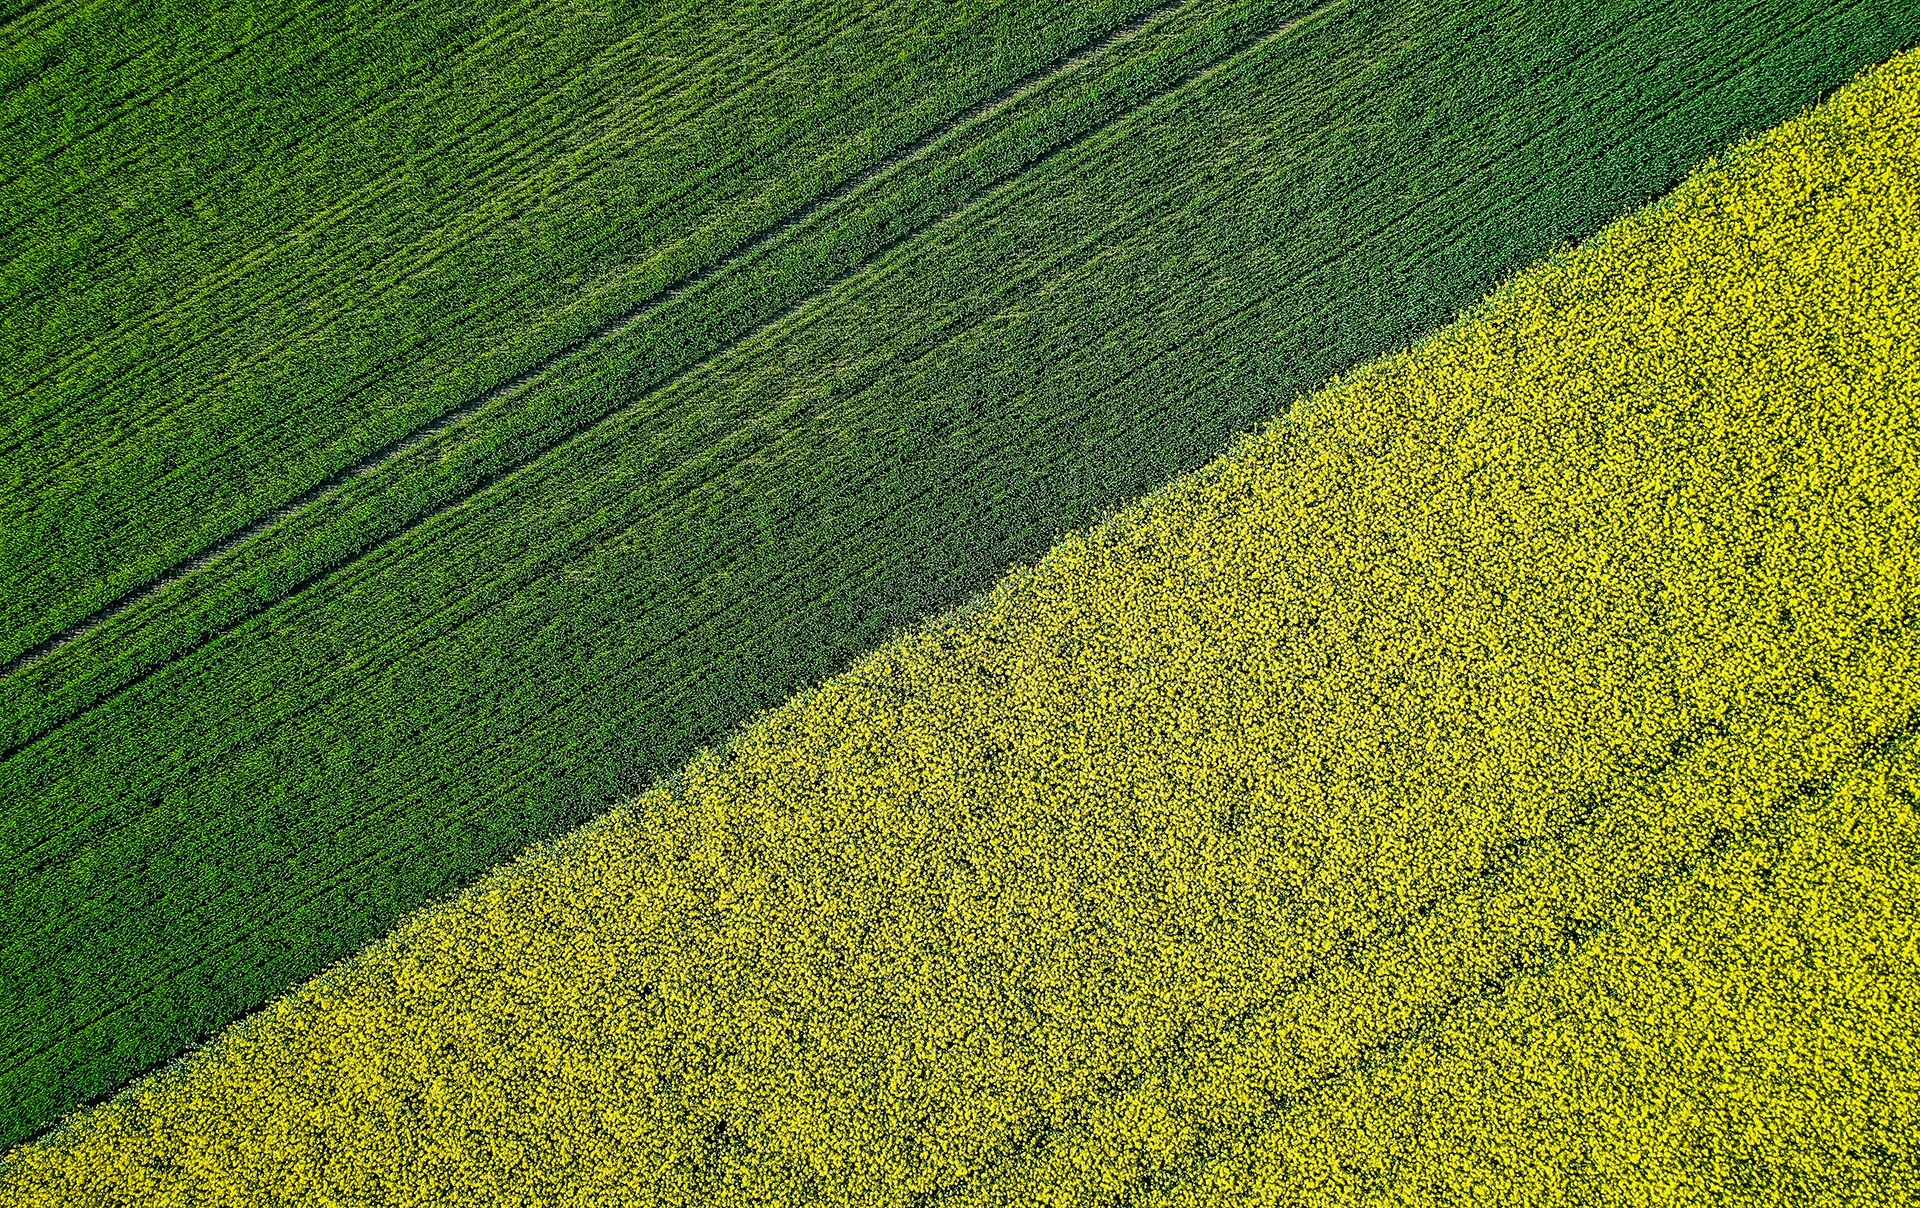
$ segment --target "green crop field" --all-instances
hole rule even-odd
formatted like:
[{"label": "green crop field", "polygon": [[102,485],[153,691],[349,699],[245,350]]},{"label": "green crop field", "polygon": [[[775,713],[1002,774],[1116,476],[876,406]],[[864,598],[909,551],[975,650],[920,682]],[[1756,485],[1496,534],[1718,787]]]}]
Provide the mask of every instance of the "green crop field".
[{"label": "green crop field", "polygon": [[1507,281],[1455,322],[1308,395],[1224,456],[1071,536],[956,611],[900,634],[616,809],[425,910],[185,1058],[0,1162],[0,1198],[26,1204],[424,1203],[966,1205],[1912,1203],[1920,1180],[1920,442],[1920,50],[1868,70],[1831,100],[1699,166],[1676,191]]}]

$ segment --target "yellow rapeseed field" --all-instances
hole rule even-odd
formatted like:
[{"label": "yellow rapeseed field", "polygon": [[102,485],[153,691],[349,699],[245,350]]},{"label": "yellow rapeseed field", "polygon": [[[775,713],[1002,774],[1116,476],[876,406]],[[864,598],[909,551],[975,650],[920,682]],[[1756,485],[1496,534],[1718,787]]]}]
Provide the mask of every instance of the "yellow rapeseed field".
[{"label": "yellow rapeseed field", "polygon": [[1920,1121],[1920,984],[1915,902],[1920,900],[1920,753],[1904,738],[1895,749],[1864,759],[1765,817],[1610,919],[1590,941],[1558,953],[1543,967],[1346,1073],[1294,1112],[1272,1112],[1209,1154],[1200,1175],[1155,1199],[1161,1203],[1416,1202],[1568,1204],[1920,1204],[1914,1133]]},{"label": "yellow rapeseed field", "polygon": [[497,873],[178,1064],[6,1160],[0,1200],[21,1203],[888,1203],[1301,1202],[1912,1202],[1920,1108],[1920,955],[1913,733],[1920,682],[1920,55],[1873,70],[1822,107],[1703,168],[1672,197],[1516,280],[1455,326],[1318,394],[1228,457],[1058,548],[970,609],[896,641],[616,814]]}]

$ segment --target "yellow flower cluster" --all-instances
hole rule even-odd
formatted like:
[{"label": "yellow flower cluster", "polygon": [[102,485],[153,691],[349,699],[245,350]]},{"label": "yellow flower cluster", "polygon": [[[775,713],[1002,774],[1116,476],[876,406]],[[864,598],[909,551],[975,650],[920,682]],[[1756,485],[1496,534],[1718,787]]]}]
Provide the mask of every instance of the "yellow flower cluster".
[{"label": "yellow flower cluster", "polygon": [[969,609],[898,640],[616,814],[500,871],[177,1064],[6,1160],[0,1201],[35,1203],[1198,1203],[1264,1190],[1274,1200],[1658,1202],[1737,1190],[1911,1198],[1920,1064],[1908,1021],[1917,996],[1914,765],[1906,740],[1920,697],[1920,56],[1903,57],[1695,176],[1672,197],[1515,281],[1451,328],[1318,394],[1227,458],[1058,548]]}]

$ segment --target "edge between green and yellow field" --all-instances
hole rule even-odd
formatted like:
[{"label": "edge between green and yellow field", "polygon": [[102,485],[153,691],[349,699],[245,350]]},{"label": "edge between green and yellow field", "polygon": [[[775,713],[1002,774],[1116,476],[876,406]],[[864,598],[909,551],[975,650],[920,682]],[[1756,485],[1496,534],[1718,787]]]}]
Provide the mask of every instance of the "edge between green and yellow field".
[{"label": "edge between green and yellow field", "polygon": [[[1891,0],[1585,0],[1553,9],[1507,0],[1124,0],[1064,9],[1027,0],[609,6],[589,16],[558,0],[472,6],[415,0],[368,21],[322,5],[278,31],[216,19],[174,48],[191,85],[128,111],[130,167],[102,133],[31,179],[85,193],[86,205],[21,208],[63,234],[60,276],[14,266],[81,327],[50,326],[8,303],[8,331],[59,360],[108,327],[126,338],[59,396],[91,400],[33,461],[111,515],[45,500],[30,562],[135,593],[0,683],[0,1141],[21,1139],[173,1057],[523,850],[621,802],[769,708],[1220,450],[1334,374],[1414,341],[1518,269],[1669,189],[1703,157],[1784,118],[1920,36],[1920,9]],[[0,123],[27,141],[68,99],[112,96],[98,45],[50,63]],[[211,479],[176,499],[170,489],[211,463],[258,488],[243,505]],[[205,300],[154,325],[94,300]],[[15,608],[64,600],[57,629],[94,605],[16,581]],[[342,446],[337,425],[362,404],[387,418]],[[151,24],[132,23],[125,45],[166,58]],[[137,289],[113,267],[158,245]],[[481,220],[538,195],[517,228]],[[317,79],[321,49],[358,66]],[[247,271],[223,293],[204,266]],[[378,186],[420,168],[420,192]],[[272,150],[305,129],[304,158]],[[121,467],[89,487],[96,454]],[[277,238],[310,218],[325,236]],[[177,337],[208,355],[160,354]],[[102,579],[83,563],[129,559]]]},{"label": "edge between green and yellow field", "polygon": [[[1226,458],[1063,544],[966,610],[898,639],[616,813],[491,875],[162,1073],[5,1159],[0,1196],[23,1202],[753,1202],[1078,1203],[1213,1199],[1261,1184],[1276,1198],[1466,1200],[1534,1192],[1633,1203],[1738,1187],[1761,1199],[1814,1188],[1865,1201],[1910,1191],[1920,1072],[1896,1025],[1920,995],[1910,866],[1920,635],[1920,54],[1868,71],[1830,102],[1704,167],[1672,196],[1507,285],[1456,325],[1319,393]],[[1482,1079],[1481,1098],[1445,1099],[1436,1069]],[[1526,1066],[1530,1033],[1569,1064]],[[1831,1028],[1806,1013],[1818,1002],[1847,1005]]]}]

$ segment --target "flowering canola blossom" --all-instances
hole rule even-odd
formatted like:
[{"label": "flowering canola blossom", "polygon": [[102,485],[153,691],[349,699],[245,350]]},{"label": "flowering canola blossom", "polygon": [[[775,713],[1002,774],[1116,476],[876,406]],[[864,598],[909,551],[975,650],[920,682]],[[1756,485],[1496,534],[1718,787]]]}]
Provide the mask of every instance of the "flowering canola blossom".
[{"label": "flowering canola blossom", "polygon": [[1059,547],[970,608],[897,640],[616,813],[497,872],[177,1063],[6,1159],[5,1203],[1028,1203],[1298,1201],[1661,1203],[1728,1198],[1914,1200],[1920,1096],[1916,706],[1920,704],[1920,55],[1873,69],[1826,104],[1702,168],[1671,197],[1515,280],[1446,331],[1327,388],[1222,460]]}]

